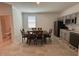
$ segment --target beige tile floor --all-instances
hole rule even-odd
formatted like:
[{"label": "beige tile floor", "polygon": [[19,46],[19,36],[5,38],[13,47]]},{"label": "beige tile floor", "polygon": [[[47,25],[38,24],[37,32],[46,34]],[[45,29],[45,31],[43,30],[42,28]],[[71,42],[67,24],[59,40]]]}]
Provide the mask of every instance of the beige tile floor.
[{"label": "beige tile floor", "polygon": [[52,43],[51,44],[47,44],[42,46],[36,46],[32,45],[30,46],[24,43],[15,44],[13,43],[7,43],[0,46],[0,55],[3,56],[77,56],[78,54],[78,52],[73,50],[70,48],[68,47],[70,46],[68,46],[63,42],[60,40],[52,40]]}]

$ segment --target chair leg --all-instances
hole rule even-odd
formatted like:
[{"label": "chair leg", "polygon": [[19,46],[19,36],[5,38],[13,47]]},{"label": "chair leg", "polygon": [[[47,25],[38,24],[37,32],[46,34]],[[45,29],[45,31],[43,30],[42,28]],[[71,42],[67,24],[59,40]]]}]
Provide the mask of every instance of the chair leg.
[{"label": "chair leg", "polygon": [[23,42],[25,39],[26,38],[22,38],[22,44]]},{"label": "chair leg", "polygon": [[25,38],[24,36],[24,40],[25,42]]},{"label": "chair leg", "polygon": [[23,42],[23,37],[22,39],[22,44]]},{"label": "chair leg", "polygon": [[38,45],[43,45],[43,43],[42,39],[38,39],[37,42]]},{"label": "chair leg", "polygon": [[26,42],[28,45],[28,39],[27,37],[27,42]]},{"label": "chair leg", "polygon": [[28,42],[29,46],[31,43],[31,39],[29,39]]},{"label": "chair leg", "polygon": [[43,45],[43,38],[41,41],[41,45]]},{"label": "chair leg", "polygon": [[52,42],[52,40],[50,36],[49,41],[51,44]]},{"label": "chair leg", "polygon": [[37,39],[34,40],[34,45],[37,45]]},{"label": "chair leg", "polygon": [[46,45],[47,41],[46,38],[45,37],[43,41]]}]

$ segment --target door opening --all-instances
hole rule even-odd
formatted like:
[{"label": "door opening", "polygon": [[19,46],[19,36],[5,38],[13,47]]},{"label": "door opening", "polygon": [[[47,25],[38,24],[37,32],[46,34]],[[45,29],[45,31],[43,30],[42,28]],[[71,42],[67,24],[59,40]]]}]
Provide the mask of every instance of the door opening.
[{"label": "door opening", "polygon": [[3,43],[4,42],[10,40],[11,40],[11,21],[10,16],[6,15],[7,16],[0,16],[1,26],[2,38]]}]

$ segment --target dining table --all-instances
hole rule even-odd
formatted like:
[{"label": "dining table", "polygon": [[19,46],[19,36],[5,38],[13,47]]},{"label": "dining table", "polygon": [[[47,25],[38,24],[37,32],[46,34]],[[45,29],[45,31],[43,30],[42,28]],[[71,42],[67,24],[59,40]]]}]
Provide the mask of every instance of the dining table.
[{"label": "dining table", "polygon": [[[36,34],[37,36],[38,34],[37,35],[38,32],[42,32],[43,40],[42,41],[45,45],[47,43],[47,39],[45,38],[49,37],[49,33],[46,31],[45,30],[39,31],[38,30],[36,31],[31,30],[31,31],[27,31],[25,34],[26,38],[27,36],[27,41],[31,39],[28,39],[29,35],[28,32],[30,32],[30,33],[32,37],[32,33],[36,33]],[[38,39],[37,38],[37,40],[38,40]]]}]

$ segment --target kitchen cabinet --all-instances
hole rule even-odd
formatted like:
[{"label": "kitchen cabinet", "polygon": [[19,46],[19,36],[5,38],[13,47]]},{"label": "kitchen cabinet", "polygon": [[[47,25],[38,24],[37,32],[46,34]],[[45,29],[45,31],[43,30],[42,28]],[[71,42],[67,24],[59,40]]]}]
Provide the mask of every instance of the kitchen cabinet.
[{"label": "kitchen cabinet", "polygon": [[64,40],[68,42],[69,42],[70,36],[70,32],[69,31],[64,29],[60,29],[60,39]]},{"label": "kitchen cabinet", "polygon": [[79,33],[74,31],[64,30],[65,29],[60,29],[60,39],[65,41],[65,42],[78,49],[79,41]]}]

